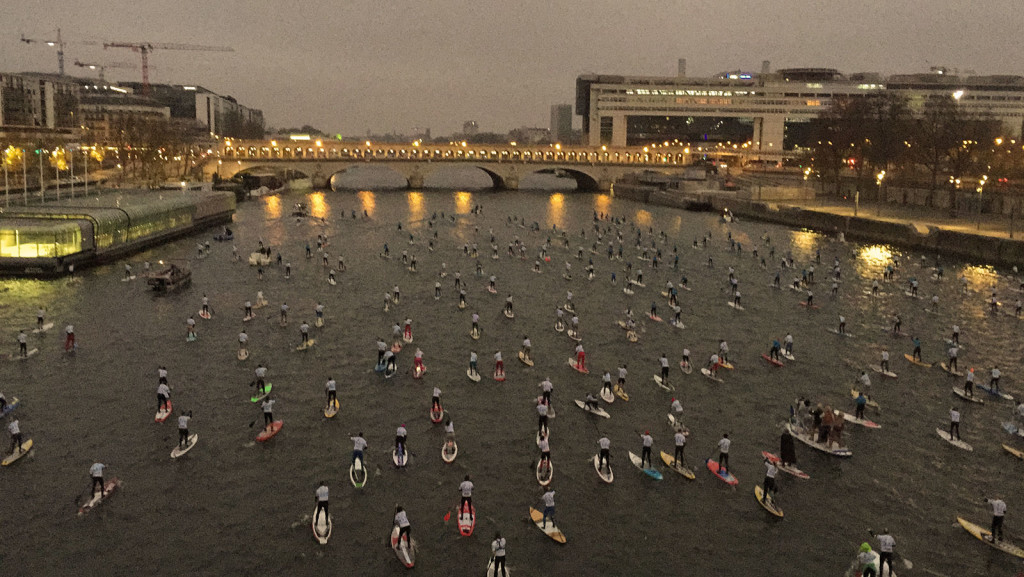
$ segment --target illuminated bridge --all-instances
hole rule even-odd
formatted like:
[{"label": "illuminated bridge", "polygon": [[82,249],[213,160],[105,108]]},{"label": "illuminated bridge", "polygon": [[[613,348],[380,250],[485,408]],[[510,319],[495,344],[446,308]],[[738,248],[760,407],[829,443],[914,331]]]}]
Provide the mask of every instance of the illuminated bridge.
[{"label": "illuminated bridge", "polygon": [[520,178],[533,173],[554,173],[575,179],[579,191],[607,191],[624,175],[648,170],[669,174],[680,174],[697,159],[708,158],[742,157],[744,151],[719,148],[697,149],[677,146],[625,147],[571,147],[556,145],[475,145],[458,143],[445,145],[413,143],[408,145],[309,140],[265,141],[223,140],[220,146],[218,159],[211,158],[203,168],[207,178],[216,173],[222,178],[228,178],[240,172],[256,170],[297,173],[310,177],[315,188],[328,188],[332,176],[359,166],[370,164],[387,167],[405,178],[410,188],[422,188],[425,177],[438,168],[453,166],[472,166],[484,171],[492,180],[495,190],[518,190]]}]

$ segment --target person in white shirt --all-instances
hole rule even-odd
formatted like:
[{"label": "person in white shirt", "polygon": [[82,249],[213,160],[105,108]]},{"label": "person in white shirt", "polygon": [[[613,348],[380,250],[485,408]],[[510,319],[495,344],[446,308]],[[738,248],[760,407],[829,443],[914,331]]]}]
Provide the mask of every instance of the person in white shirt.
[{"label": "person in white shirt", "polygon": [[644,434],[640,435],[642,443],[641,466],[642,469],[645,462],[651,467],[653,466],[651,458],[651,451],[653,444],[653,438],[647,430]]},{"label": "person in white shirt", "polygon": [[299,329],[302,341],[301,342],[302,346],[308,346],[309,342],[309,331],[310,325],[304,320],[300,325]]},{"label": "person in white shirt", "polygon": [[261,406],[266,427],[268,430],[273,422],[273,406],[276,400],[271,399],[269,395],[262,401]]},{"label": "person in white shirt", "polygon": [[329,376],[325,386],[327,397],[327,406],[329,407],[333,405],[337,400],[337,384],[333,377]]},{"label": "person in white shirt", "polygon": [[12,441],[11,450],[12,455],[20,453],[23,441],[23,436],[20,430],[20,425],[19,420],[13,419],[8,425],[8,430],[11,436]]},{"label": "person in white shirt", "polygon": [[432,392],[432,402],[431,404],[433,412],[441,412],[441,406],[440,402],[441,390],[435,386]]},{"label": "person in white shirt", "polygon": [[608,466],[610,458],[610,451],[611,441],[606,436],[602,436],[598,441],[600,449],[599,460],[599,468],[603,470]]},{"label": "person in white shirt", "polygon": [[158,412],[163,411],[168,409],[169,392],[169,388],[166,383],[162,383],[158,385],[157,393],[158,407]]},{"label": "person in white shirt", "polygon": [[985,538],[991,542],[1002,541],[1003,537],[1003,522],[1007,507],[1005,502],[1000,497],[994,498],[987,498],[983,501],[991,506],[992,510],[991,535]]},{"label": "person in white shirt", "polygon": [[725,340],[722,340],[719,345],[719,356],[723,364],[728,362],[728,356],[729,348]]},{"label": "person in white shirt", "polygon": [[45,309],[39,308],[37,312],[37,328],[41,331],[44,325]]},{"label": "person in white shirt", "polygon": [[286,303],[282,303],[280,310],[280,321],[282,325],[287,324],[288,320],[287,314],[289,309],[289,307]]},{"label": "person in white shirt", "polygon": [[188,446],[189,428],[189,423],[192,416],[192,412],[190,409],[187,413],[183,411],[182,412],[178,419],[179,444],[179,448],[183,449]]},{"label": "person in white shirt", "polygon": [[960,433],[959,428],[961,415],[955,406],[950,409],[950,427],[949,434],[951,439],[953,439],[955,434],[955,439],[960,440]]},{"label": "person in white shirt", "polygon": [[555,500],[554,502],[555,493],[554,489],[549,485],[547,489],[541,498],[544,504],[542,523],[542,529],[546,528],[546,524],[549,517],[553,521],[553,516],[555,512]]},{"label": "person in white shirt", "polygon": [[602,376],[602,387],[601,394],[603,395],[607,391],[608,394],[611,394],[612,389],[610,372],[606,370]]},{"label": "person in white shirt", "polygon": [[238,338],[240,354],[242,351],[246,351],[247,342],[249,338],[244,330],[238,334]]},{"label": "person in white shirt", "polygon": [[[395,506],[394,525],[399,528],[398,541],[399,546],[403,546],[407,547],[410,545],[411,533],[411,527],[406,513],[401,506]],[[403,542],[403,536],[405,537],[405,541]]]},{"label": "person in white shirt", "polygon": [[474,485],[470,479],[470,475],[466,474],[463,481],[460,484],[458,489],[461,495],[460,507],[459,505],[460,517],[465,514],[468,519],[472,509],[472,493]]},{"label": "person in white shirt", "polygon": [[186,322],[187,326],[187,335],[186,335],[188,339],[196,339],[196,332],[195,327],[196,323],[193,316],[191,314]]},{"label": "person in white shirt", "polygon": [[522,345],[522,351],[524,360],[530,360],[531,356],[532,344],[528,336],[529,335],[524,335],[524,339]]},{"label": "person in white shirt", "polygon": [[254,372],[256,380],[256,385],[261,396],[265,391],[265,379],[267,372],[267,368],[261,364],[258,365]]},{"label": "person in white shirt", "polygon": [[628,365],[624,364],[618,368],[618,380],[617,384],[618,384],[620,388],[623,387],[626,381],[627,371],[627,366]]},{"label": "person in white shirt", "polygon": [[209,316],[210,314],[209,301],[208,297],[204,294],[202,298],[202,309],[201,309],[203,314]]},{"label": "person in white shirt", "polygon": [[763,462],[766,468],[766,472],[763,484],[764,500],[770,503],[772,500],[772,493],[778,491],[775,482],[775,478],[779,468],[769,459],[765,458]]},{"label": "person in white shirt", "polygon": [[104,481],[103,472],[106,467],[106,465],[97,462],[92,465],[89,471],[92,482],[92,486],[91,490],[93,494],[102,494],[104,487]]},{"label": "person in white shirt", "polygon": [[538,418],[538,431],[542,436],[548,431],[548,411],[549,409],[548,404],[544,403],[542,398],[540,403],[539,401],[536,407]]},{"label": "person in white shirt", "polygon": [[881,353],[881,357],[880,366],[883,372],[889,372],[889,353],[884,347]]},{"label": "person in white shirt", "polygon": [[731,442],[728,437],[728,433],[724,433],[722,438],[718,443],[719,451],[720,449],[719,460],[720,472],[724,473],[727,471],[729,462],[729,451],[731,444]]},{"label": "person in white shirt", "polygon": [[991,373],[991,377],[990,381],[989,386],[994,392],[998,392],[999,390],[998,386],[1001,373],[997,366],[992,368]]},{"label": "person in white shirt", "polygon": [[494,561],[495,577],[508,577],[508,574],[505,568],[506,548],[506,540],[502,536],[500,532],[496,532],[491,545]]},{"label": "person in white shirt", "polygon": [[158,368],[158,384],[167,384],[168,371],[163,365]]},{"label": "person in white shirt", "polygon": [[326,481],[320,481],[319,486],[315,491],[316,503],[316,509],[314,515],[314,525],[318,524],[319,515],[322,510],[325,516],[329,516],[328,508],[329,490]]},{"label": "person in white shirt", "polygon": [[550,380],[550,377],[546,377],[538,386],[542,389],[542,394],[543,404],[550,405],[550,399],[553,388],[553,384]]},{"label": "person in white shirt", "polygon": [[362,464],[363,461],[364,451],[368,445],[366,441],[363,437],[363,433],[361,431],[355,436],[350,436],[350,439],[353,443],[352,462],[353,466],[357,460]]},{"label": "person in white shirt", "polygon": [[717,377],[717,370],[720,365],[720,359],[718,354],[712,354],[709,359],[708,366],[712,377]]},{"label": "person in white shirt", "polygon": [[477,367],[478,357],[475,351],[471,351],[470,354],[469,367],[471,376],[475,376],[478,374]]},{"label": "person in white shirt", "polygon": [[890,534],[888,529],[883,529],[882,533],[876,534],[870,529],[867,532],[878,540],[879,546],[878,550],[879,556],[879,563],[878,570],[880,575],[885,573],[885,565],[888,564],[889,568],[889,573],[892,574],[893,568],[892,562],[895,545],[895,540]]},{"label": "person in white shirt", "polygon": [[24,358],[27,357],[27,335],[24,329],[19,332],[18,337],[20,355]]},{"label": "person in white shirt", "polygon": [[948,367],[950,372],[958,370],[957,355],[958,357],[958,347],[954,345],[948,350],[948,354],[949,360]]},{"label": "person in white shirt", "polygon": [[550,468],[550,445],[546,433],[541,433],[538,445],[540,452],[540,459],[541,469]]},{"label": "person in white shirt", "polygon": [[395,446],[396,450],[400,455],[406,453],[406,448],[407,430],[403,424],[396,429]]},{"label": "person in white shirt", "polygon": [[661,377],[663,385],[668,385],[667,380],[669,372],[669,363],[666,355],[663,353],[659,359],[661,367]]},{"label": "person in white shirt", "polygon": [[503,364],[502,355],[500,351],[496,351],[494,355],[495,365],[495,371],[494,373],[496,377],[503,377],[505,373]]},{"label": "person in white shirt", "polygon": [[70,324],[65,327],[66,334],[65,349],[66,352],[77,348],[75,337],[74,326]]},{"label": "person in white shirt", "polygon": [[794,340],[791,334],[787,333],[784,339],[784,349],[787,355],[792,355],[793,344]]},{"label": "person in white shirt", "polygon": [[678,428],[674,434],[675,450],[672,465],[674,467],[682,466],[684,462],[684,451],[686,443],[686,436],[682,428]]},{"label": "person in white shirt", "polygon": [[672,398],[671,405],[671,409],[674,413],[679,414],[683,413],[683,408],[680,401],[676,398]]}]

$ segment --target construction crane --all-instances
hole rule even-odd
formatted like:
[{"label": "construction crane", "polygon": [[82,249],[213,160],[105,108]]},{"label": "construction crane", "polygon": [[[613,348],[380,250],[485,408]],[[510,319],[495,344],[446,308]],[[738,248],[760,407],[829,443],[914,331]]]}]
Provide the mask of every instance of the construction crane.
[{"label": "construction crane", "polygon": [[109,68],[135,69],[138,67],[132,64],[121,62],[104,64],[88,63],[84,63],[76,59],[74,65],[78,67],[88,68],[91,70],[98,70],[99,78],[101,81],[105,80],[105,70]]},{"label": "construction crane", "polygon": [[234,52],[233,48],[218,46],[208,46],[185,44],[151,43],[144,42],[103,42],[104,49],[111,48],[125,48],[130,49],[135,52],[140,53],[141,57],[143,86],[142,89],[142,95],[149,95],[149,79],[148,54],[154,50],[185,50],[200,51],[223,52]]},{"label": "construction crane", "polygon": [[32,39],[26,38],[23,34],[21,37],[21,41],[27,44],[37,43],[44,44],[50,47],[57,47],[59,74],[61,76],[65,75],[64,64],[64,51],[65,43],[62,39],[61,33],[61,29],[57,27],[57,36],[56,40],[46,40]]}]

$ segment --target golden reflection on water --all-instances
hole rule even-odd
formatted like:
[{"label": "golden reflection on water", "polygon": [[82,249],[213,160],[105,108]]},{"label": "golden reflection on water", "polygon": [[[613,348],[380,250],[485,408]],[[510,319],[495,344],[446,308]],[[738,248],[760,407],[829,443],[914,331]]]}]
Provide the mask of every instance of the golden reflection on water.
[{"label": "golden reflection on water", "polygon": [[549,199],[548,216],[548,222],[560,228],[563,228],[565,209],[564,205],[565,199],[563,193],[555,193],[550,195]]},{"label": "golden reflection on water", "polygon": [[977,265],[963,267],[962,275],[968,280],[969,287],[978,290],[987,289],[996,284],[999,278],[999,273],[994,267],[986,265],[983,266]]},{"label": "golden reflection on water", "polygon": [[647,227],[651,226],[652,220],[652,215],[649,211],[641,209],[637,211],[635,218],[637,224],[641,226],[645,226]]},{"label": "golden reflection on water", "polygon": [[281,217],[281,204],[280,197],[276,195],[271,195],[269,196],[264,196],[264,211],[268,220],[277,219]]},{"label": "golden reflection on water", "polygon": [[407,192],[407,200],[409,208],[409,218],[410,222],[416,222],[422,220],[425,213],[424,200],[424,196],[422,192]]},{"label": "golden reflection on water", "polygon": [[310,195],[310,213],[312,217],[323,219],[329,215],[330,210],[328,205],[325,200],[325,196],[323,192],[315,192]]},{"label": "golden reflection on water", "polygon": [[456,214],[467,214],[471,211],[473,199],[471,192],[455,192],[456,210]]},{"label": "golden reflection on water", "polygon": [[375,196],[373,192],[366,190],[360,190],[357,194],[363,210],[371,218],[375,216]]},{"label": "golden reflection on water", "polygon": [[790,241],[794,258],[797,260],[813,260],[818,244],[823,237],[820,233],[806,230],[795,230],[790,232]]},{"label": "golden reflection on water", "polygon": [[885,245],[872,245],[862,247],[857,254],[857,260],[864,265],[878,270],[884,268],[893,259],[893,253],[889,247]]},{"label": "golden reflection on water", "polygon": [[610,211],[611,201],[611,196],[607,194],[596,194],[594,197],[594,210],[599,213],[603,213],[607,215]]}]

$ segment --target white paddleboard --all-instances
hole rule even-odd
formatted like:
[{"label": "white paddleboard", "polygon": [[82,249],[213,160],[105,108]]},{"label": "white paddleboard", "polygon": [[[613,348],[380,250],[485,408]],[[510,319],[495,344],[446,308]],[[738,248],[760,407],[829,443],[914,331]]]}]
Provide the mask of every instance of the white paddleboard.
[{"label": "white paddleboard", "polygon": [[179,445],[174,448],[171,453],[171,459],[177,458],[187,453],[194,447],[198,440],[198,434],[193,433],[189,435],[186,441],[186,446],[182,449]]},{"label": "white paddleboard", "polygon": [[54,323],[50,322],[46,323],[40,328],[33,329],[32,333],[36,333],[45,332],[54,327]]},{"label": "white paddleboard", "polygon": [[331,534],[333,525],[331,516],[325,512],[321,512],[318,517],[315,510],[311,524],[315,539],[322,545],[327,544]]},{"label": "white paddleboard", "polygon": [[603,482],[611,484],[614,480],[614,475],[610,465],[610,460],[606,462],[605,471],[600,466],[600,458],[599,454],[593,456],[593,464],[596,471]]}]

